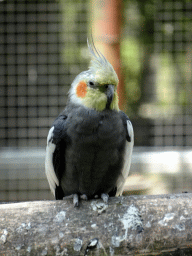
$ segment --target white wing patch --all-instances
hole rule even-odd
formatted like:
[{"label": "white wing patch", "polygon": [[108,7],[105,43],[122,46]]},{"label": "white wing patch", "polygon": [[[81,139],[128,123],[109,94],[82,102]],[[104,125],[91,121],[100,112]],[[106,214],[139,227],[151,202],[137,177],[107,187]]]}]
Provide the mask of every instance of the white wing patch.
[{"label": "white wing patch", "polygon": [[45,160],[45,170],[46,174],[49,184],[51,190],[54,195],[55,195],[55,191],[56,185],[59,186],[59,182],[57,178],[54,170],[53,161],[53,154],[55,150],[56,146],[53,142],[52,144],[52,139],[53,135],[54,127],[52,127],[49,132],[48,134],[47,141],[46,153]]},{"label": "white wing patch", "polygon": [[123,190],[126,179],[129,173],[131,162],[132,153],[133,149],[134,141],[134,133],[132,124],[130,120],[127,120],[127,130],[129,135],[131,139],[131,141],[129,142],[127,141],[126,143],[124,155],[124,165],[121,172],[120,176],[118,177],[117,184],[117,189],[116,196],[118,196],[122,195]]}]

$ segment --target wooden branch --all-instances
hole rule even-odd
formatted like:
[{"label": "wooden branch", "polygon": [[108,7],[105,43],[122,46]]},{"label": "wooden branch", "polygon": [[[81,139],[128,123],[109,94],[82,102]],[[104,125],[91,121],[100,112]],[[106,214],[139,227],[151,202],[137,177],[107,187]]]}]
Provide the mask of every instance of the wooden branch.
[{"label": "wooden branch", "polygon": [[192,255],[192,194],[172,194],[174,195],[151,196],[131,196],[115,198],[110,198],[108,206],[100,200],[81,201],[79,208],[73,208],[72,199],[65,199],[62,201],[44,201],[4,204],[0,204],[0,255]]}]

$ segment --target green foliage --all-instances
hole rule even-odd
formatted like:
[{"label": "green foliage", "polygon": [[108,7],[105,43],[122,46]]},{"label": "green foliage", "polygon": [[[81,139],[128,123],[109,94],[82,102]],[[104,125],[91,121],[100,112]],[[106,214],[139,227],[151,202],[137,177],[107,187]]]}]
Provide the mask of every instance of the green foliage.
[{"label": "green foliage", "polygon": [[[187,8],[186,4],[192,1],[182,0],[178,0],[176,4],[174,1],[166,0],[158,2],[157,0],[130,0],[124,2],[124,28],[123,37],[121,48],[121,52],[124,76],[125,76],[125,89],[127,98],[128,114],[138,116],[140,107],[143,103],[151,104],[151,102],[156,105],[160,112],[162,108],[169,109],[170,105],[177,106],[181,108],[190,105],[192,94],[190,87],[191,81],[191,43],[188,43],[184,35],[189,36],[192,32],[192,22],[189,14],[190,8],[186,13],[182,7]],[[150,86],[146,87],[150,75],[155,75],[155,80],[153,86],[155,95],[151,101],[147,102],[143,92],[152,95],[152,91],[149,91]],[[156,21],[158,24],[158,32],[162,39],[158,42],[154,36],[154,25]],[[156,69],[154,74],[154,69],[151,69],[150,62],[155,53]],[[161,44],[162,50],[155,51],[154,45]],[[170,15],[171,19],[164,19],[164,15]],[[160,8],[161,4],[164,8],[162,13]],[[146,77],[146,69],[149,77]]]},{"label": "green foliage", "polygon": [[85,32],[86,31],[87,21],[88,20],[87,13],[88,4],[87,1],[79,0],[60,0],[62,26],[61,35],[63,38],[63,48],[61,49],[63,62],[69,67],[69,73],[74,75],[79,73],[84,70],[87,65],[87,56],[84,51],[87,35]]},{"label": "green foliage", "polygon": [[139,46],[139,41],[137,40],[133,37],[127,37],[122,41],[121,48],[121,54],[122,58],[123,70],[125,86],[125,90],[126,94],[127,102],[129,106],[128,110],[128,114],[131,115],[136,112],[139,104],[139,102],[141,95],[141,90],[139,82],[140,75],[141,69],[141,50]]},{"label": "green foliage", "polygon": [[[124,23],[125,31],[121,46],[121,53],[123,68],[123,73],[125,77],[125,87],[127,102],[127,111],[129,115],[138,115],[138,112],[142,99],[143,73],[145,56],[146,54],[150,54],[153,50],[153,46],[154,20],[154,13],[155,9],[153,0],[145,0],[143,1],[139,0],[135,1],[131,0],[129,1],[124,1]],[[146,49],[150,49],[150,52],[147,52]]]}]

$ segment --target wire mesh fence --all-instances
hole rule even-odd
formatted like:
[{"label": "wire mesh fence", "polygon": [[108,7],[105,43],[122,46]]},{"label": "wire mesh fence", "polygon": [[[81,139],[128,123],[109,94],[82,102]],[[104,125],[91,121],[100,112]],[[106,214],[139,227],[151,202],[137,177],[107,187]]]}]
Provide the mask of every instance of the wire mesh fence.
[{"label": "wire mesh fence", "polygon": [[8,148],[0,152],[0,165],[1,169],[0,188],[0,201],[4,202],[11,201],[22,201],[35,200],[54,199],[50,192],[47,181],[45,177],[44,166],[45,150],[41,148],[19,148],[21,149],[13,148]]},{"label": "wire mesh fence", "polygon": [[191,72],[192,68],[192,29],[191,31],[192,21],[191,17],[192,4],[184,1],[163,1],[157,3],[157,15],[154,21],[154,41],[155,39],[154,49],[158,63],[157,64],[158,71],[156,79],[156,105],[153,112],[155,121],[154,126],[154,146],[192,146],[192,90],[191,92],[192,74]]},{"label": "wire mesh fence", "polygon": [[41,147],[45,148],[48,131],[52,123],[64,107],[66,103],[69,86],[77,74],[85,69],[85,64],[87,61],[86,52],[84,55],[84,50],[86,46],[87,31],[86,27],[87,21],[87,8],[86,1],[41,1],[12,0],[8,1],[0,1],[0,50],[1,54],[0,61],[0,114],[1,118],[0,127],[0,144],[1,148],[0,155],[0,170],[1,174],[0,181],[0,201],[10,201],[50,199],[52,198],[45,175],[44,168],[44,151]]},{"label": "wire mesh fence", "polygon": [[[0,170],[1,174],[0,185],[0,201],[47,199],[52,199],[44,173],[44,154],[48,130],[53,121],[65,106],[69,87],[75,76],[82,71],[87,69],[88,57],[86,42],[89,12],[89,6],[87,1],[80,0],[50,1],[42,1],[11,0],[7,1],[0,1],[0,49],[1,53],[0,62],[0,133],[1,157]],[[154,34],[154,50],[145,63],[150,62],[154,83],[148,87],[142,84],[144,95],[137,112],[137,120],[135,128],[135,137],[137,146],[176,146],[183,147],[192,145],[192,107],[191,102],[192,94],[191,89],[192,77],[191,73],[192,67],[191,61],[192,57],[192,21],[191,17],[192,3],[185,1],[171,1],[159,1],[155,3]],[[134,37],[137,33],[135,28],[130,26],[128,18],[125,22]],[[134,163],[130,173],[141,170],[140,164]],[[132,11],[129,6],[122,10],[130,15]],[[182,173],[178,171],[177,182],[182,179]],[[187,167],[190,171],[190,162],[188,158],[182,157],[182,159],[188,159]],[[184,190],[184,183],[180,188]],[[129,65],[134,66],[134,62]]]},{"label": "wire mesh fence", "polygon": [[[76,12],[73,9],[75,2],[66,1],[62,2],[52,1],[0,1],[0,7],[1,33],[0,48],[1,52],[0,65],[1,78],[0,83],[1,92],[0,97],[2,122],[1,123],[1,146],[45,146],[47,133],[48,129],[55,118],[64,107],[66,103],[67,93],[70,84],[75,74],[81,70],[84,60],[79,61],[79,52],[77,55],[77,49],[86,42],[86,14],[85,10],[86,6],[85,2],[79,0],[76,6]],[[71,22],[69,9],[71,8],[74,14],[82,12],[81,20],[77,15],[78,23],[75,19]]]}]

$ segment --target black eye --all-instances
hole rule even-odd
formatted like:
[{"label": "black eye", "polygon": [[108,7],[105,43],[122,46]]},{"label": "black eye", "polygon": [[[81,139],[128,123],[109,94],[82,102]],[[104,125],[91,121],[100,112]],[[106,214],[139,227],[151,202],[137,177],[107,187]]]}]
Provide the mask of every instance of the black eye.
[{"label": "black eye", "polygon": [[105,85],[104,86],[106,90],[108,88],[108,84],[107,84]]},{"label": "black eye", "polygon": [[92,87],[95,85],[93,81],[89,81],[88,84],[91,88]]}]

